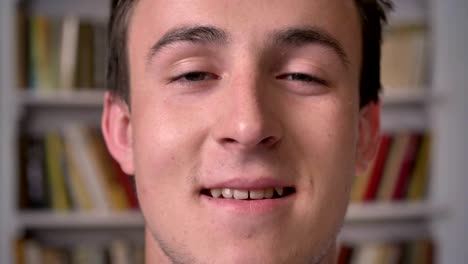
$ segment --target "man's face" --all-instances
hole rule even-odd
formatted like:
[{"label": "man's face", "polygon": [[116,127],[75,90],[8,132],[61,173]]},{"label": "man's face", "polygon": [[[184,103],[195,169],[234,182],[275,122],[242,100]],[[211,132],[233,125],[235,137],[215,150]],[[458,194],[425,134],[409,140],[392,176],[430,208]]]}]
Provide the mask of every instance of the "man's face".
[{"label": "man's face", "polygon": [[361,63],[361,36],[358,12],[353,1],[331,0],[228,0],[171,1],[139,0],[130,19],[128,37],[131,93],[130,111],[123,104],[108,99],[104,122],[111,122],[105,136],[112,152],[127,173],[135,174],[138,196],[146,222],[148,255],[166,255],[176,263],[314,263],[332,247],[345,213],[350,186],[357,164],[363,163],[362,138],[369,126],[369,118],[359,108],[358,88]]}]

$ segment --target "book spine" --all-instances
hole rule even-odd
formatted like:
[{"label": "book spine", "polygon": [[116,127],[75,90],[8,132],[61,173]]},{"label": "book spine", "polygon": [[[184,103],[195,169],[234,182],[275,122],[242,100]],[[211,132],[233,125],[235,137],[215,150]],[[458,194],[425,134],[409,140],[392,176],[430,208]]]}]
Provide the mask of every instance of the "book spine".
[{"label": "book spine", "polygon": [[391,146],[392,138],[388,135],[384,135],[381,140],[376,158],[370,179],[364,195],[364,201],[372,201],[375,199],[380,182],[383,172],[383,170],[390,146]]}]

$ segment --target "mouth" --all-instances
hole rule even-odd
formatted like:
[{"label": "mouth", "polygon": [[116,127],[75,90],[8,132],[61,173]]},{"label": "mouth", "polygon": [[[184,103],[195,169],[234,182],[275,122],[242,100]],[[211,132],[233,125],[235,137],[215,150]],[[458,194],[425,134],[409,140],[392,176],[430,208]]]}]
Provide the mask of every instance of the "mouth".
[{"label": "mouth", "polygon": [[204,189],[201,190],[200,195],[216,199],[222,199],[245,200],[264,200],[279,199],[287,197],[294,194],[296,191],[294,187],[270,187],[272,188],[254,189],[242,189],[226,188]]}]

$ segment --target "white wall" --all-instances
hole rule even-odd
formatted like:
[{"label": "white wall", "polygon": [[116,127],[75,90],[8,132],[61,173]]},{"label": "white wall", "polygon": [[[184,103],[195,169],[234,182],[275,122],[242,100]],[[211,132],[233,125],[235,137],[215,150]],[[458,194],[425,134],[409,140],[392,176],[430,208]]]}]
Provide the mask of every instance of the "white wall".
[{"label": "white wall", "polygon": [[437,140],[434,145],[434,155],[432,191],[432,197],[435,203],[443,204],[449,207],[449,214],[434,223],[435,233],[440,243],[438,250],[439,256],[437,263],[447,264],[458,263],[465,263],[468,259],[468,77],[468,0],[432,0],[431,20],[433,33],[434,55],[433,60],[433,88],[436,96],[440,95],[433,109],[434,113],[432,123],[434,127],[434,132]]}]

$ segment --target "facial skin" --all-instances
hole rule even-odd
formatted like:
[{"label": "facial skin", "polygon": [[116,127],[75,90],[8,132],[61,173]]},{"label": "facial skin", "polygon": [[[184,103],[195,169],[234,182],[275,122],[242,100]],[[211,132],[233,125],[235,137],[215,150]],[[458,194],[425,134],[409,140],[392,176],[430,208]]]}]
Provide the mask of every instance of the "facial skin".
[{"label": "facial skin", "polygon": [[[128,34],[131,97],[130,106],[107,93],[103,118],[103,132],[109,149],[126,173],[135,175],[138,196],[146,222],[146,241],[147,263],[333,263],[334,244],[345,214],[351,182],[357,170],[363,170],[374,154],[379,125],[379,106],[372,103],[359,109],[359,79],[361,63],[361,34],[358,13],[353,1],[331,0],[201,0],[197,1],[179,0],[139,0],[132,14]],[[279,199],[244,201],[209,197],[203,190],[222,187],[241,189],[264,189],[268,187],[293,187],[294,193]]]}]

